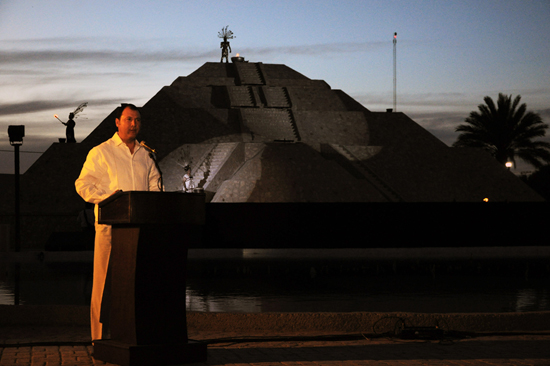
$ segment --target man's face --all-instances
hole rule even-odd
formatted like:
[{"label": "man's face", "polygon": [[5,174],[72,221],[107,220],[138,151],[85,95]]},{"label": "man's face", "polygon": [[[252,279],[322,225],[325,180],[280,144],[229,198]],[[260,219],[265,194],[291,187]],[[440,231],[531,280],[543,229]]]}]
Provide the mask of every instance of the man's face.
[{"label": "man's face", "polygon": [[122,141],[126,143],[135,141],[136,137],[140,131],[141,123],[141,117],[139,112],[126,107],[123,111],[120,119],[116,118],[116,125],[118,128],[118,133]]}]

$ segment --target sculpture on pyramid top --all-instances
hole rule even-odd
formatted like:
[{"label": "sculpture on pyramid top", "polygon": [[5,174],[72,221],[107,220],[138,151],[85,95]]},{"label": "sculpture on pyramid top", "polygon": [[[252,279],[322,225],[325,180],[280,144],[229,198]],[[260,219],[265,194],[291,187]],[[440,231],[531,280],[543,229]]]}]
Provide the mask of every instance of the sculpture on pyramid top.
[{"label": "sculpture on pyramid top", "polygon": [[226,59],[226,63],[228,63],[228,57],[231,52],[230,42],[227,40],[230,39],[236,38],[231,30],[228,30],[228,26],[224,27],[219,33],[218,31],[218,37],[223,39],[223,40],[220,44],[220,48],[222,49],[221,54],[221,58],[220,62],[222,63],[224,58]]}]

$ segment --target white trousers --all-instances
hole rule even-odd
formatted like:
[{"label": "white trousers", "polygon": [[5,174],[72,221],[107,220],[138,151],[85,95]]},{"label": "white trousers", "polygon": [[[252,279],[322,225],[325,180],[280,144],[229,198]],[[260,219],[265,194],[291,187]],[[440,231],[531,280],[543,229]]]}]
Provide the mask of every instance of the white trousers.
[{"label": "white trousers", "polygon": [[[103,302],[111,248],[111,226],[95,223],[95,242],[94,255],[93,278],[91,302],[90,306],[91,314],[91,331],[92,341],[105,338],[103,332],[107,330],[109,324],[104,324],[106,320],[101,311]],[[109,311],[109,309],[104,309],[104,311]]]}]

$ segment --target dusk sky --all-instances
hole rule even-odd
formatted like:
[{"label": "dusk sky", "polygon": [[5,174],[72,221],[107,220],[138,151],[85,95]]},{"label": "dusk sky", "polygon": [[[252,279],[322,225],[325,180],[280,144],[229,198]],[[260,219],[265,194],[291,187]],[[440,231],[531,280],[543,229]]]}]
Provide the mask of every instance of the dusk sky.
[{"label": "dusk sky", "polygon": [[393,106],[393,33],[398,32],[397,57],[397,110],[405,113],[448,145],[452,144],[458,135],[453,130],[489,95],[496,101],[499,92],[515,95],[520,94],[530,110],[540,113],[545,123],[550,123],[550,0],[437,0],[275,1],[93,0],[0,0],[0,173],[13,173],[13,147],[9,145],[7,130],[9,125],[25,125],[24,143],[21,149],[22,173],[54,142],[65,136],[65,127],[53,117],[56,113],[65,122],[70,112],[83,102],[89,103],[76,120],[76,140],[81,141],[111,112],[124,101],[142,106],[165,85],[170,85],[178,76],[186,76],[207,62],[219,62],[220,54],[218,32],[228,24],[236,37],[231,42],[232,56],[238,53],[251,62],[284,64],[312,79],[323,79],[334,89],[341,89],[372,111],[383,111]]}]

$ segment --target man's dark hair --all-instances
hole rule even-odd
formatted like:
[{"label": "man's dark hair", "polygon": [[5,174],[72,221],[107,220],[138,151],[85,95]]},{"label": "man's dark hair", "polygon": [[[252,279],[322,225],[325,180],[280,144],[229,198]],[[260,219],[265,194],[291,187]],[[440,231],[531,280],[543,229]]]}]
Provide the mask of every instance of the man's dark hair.
[{"label": "man's dark hair", "polygon": [[127,107],[131,109],[131,110],[138,111],[139,113],[139,108],[137,107],[133,104],[128,103],[124,103],[119,107],[118,108],[116,114],[116,118],[120,120],[121,117],[123,112]]}]

